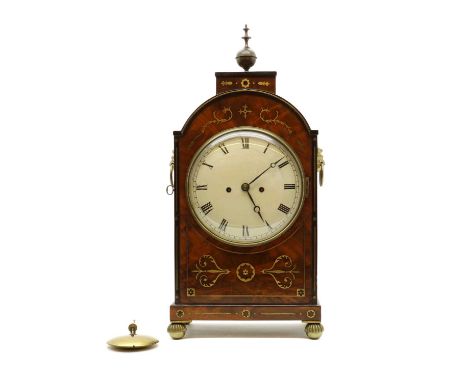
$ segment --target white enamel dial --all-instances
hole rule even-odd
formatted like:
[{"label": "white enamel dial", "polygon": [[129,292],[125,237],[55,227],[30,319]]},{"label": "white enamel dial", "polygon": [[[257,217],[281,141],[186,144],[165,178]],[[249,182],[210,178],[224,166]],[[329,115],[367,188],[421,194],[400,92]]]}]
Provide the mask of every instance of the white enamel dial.
[{"label": "white enamel dial", "polygon": [[189,204],[196,219],[204,229],[218,240],[232,245],[245,246],[259,245],[275,239],[291,226],[301,210],[304,196],[304,176],[300,162],[294,153],[281,138],[267,131],[251,127],[239,127],[219,134],[206,143],[196,154],[190,166],[186,185]]}]

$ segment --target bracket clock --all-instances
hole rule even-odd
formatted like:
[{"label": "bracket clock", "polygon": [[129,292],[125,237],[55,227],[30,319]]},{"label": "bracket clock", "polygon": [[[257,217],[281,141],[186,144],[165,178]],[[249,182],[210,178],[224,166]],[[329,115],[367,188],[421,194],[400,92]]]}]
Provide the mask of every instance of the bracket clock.
[{"label": "bracket clock", "polygon": [[316,340],[322,335],[321,310],[317,297],[317,170],[321,183],[323,159],[317,146],[317,130],[311,130],[301,113],[290,103],[275,94],[276,72],[248,72],[256,60],[255,54],[248,44],[250,37],[245,26],[245,47],[237,54],[237,60],[244,72],[216,72],[216,95],[199,106],[188,119],[182,130],[174,132],[174,155],[171,164],[171,185],[175,200],[175,301],[170,308],[169,334],[175,339],[183,338],[188,324],[193,320],[299,320],[304,322],[307,336]]}]

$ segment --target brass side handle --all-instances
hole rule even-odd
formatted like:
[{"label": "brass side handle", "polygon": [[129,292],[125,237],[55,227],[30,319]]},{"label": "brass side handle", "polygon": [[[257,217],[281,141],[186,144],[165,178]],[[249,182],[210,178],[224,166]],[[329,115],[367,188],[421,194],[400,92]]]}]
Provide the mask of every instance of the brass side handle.
[{"label": "brass side handle", "polygon": [[323,150],[319,148],[318,147],[317,156],[317,171],[319,174],[319,185],[322,186],[323,184],[324,172],[324,168],[325,162],[323,156]]},{"label": "brass side handle", "polygon": [[174,167],[174,152],[172,152],[172,155],[170,163],[170,183],[166,188],[166,192],[168,195],[172,195],[174,192],[174,183],[173,179]]}]

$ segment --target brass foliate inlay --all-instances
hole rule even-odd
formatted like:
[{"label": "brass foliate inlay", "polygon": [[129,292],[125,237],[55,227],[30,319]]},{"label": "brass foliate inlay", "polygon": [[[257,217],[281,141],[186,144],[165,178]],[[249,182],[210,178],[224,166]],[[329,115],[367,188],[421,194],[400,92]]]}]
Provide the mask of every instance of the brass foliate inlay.
[{"label": "brass foliate inlay", "polygon": [[222,112],[221,110],[218,114],[217,111],[213,112],[213,118],[208,121],[204,124],[200,130],[200,133],[195,136],[191,142],[190,141],[189,147],[192,147],[196,140],[205,134],[206,129],[211,126],[218,126],[231,120],[233,116],[233,115],[232,111],[230,107],[223,107]]},{"label": "brass foliate inlay", "polygon": [[230,273],[229,269],[223,269],[219,267],[215,260],[213,256],[209,255],[203,255],[195,266],[196,269],[191,271],[196,274],[195,278],[197,279],[202,286],[208,288],[213,286],[218,280],[222,276]]},{"label": "brass foliate inlay", "polygon": [[271,268],[262,270],[262,273],[270,275],[274,280],[279,288],[283,289],[287,289],[291,287],[295,278],[294,274],[299,272],[295,270],[296,266],[293,264],[292,259],[286,255],[282,255],[277,257],[274,263]]},{"label": "brass foliate inlay", "polygon": [[268,124],[278,125],[283,127],[286,128],[289,134],[292,134],[292,128],[286,123],[285,122],[278,119],[279,115],[279,114],[278,110],[274,110],[275,114],[273,117],[273,111],[268,108],[262,108],[260,112],[260,119],[264,122]]}]

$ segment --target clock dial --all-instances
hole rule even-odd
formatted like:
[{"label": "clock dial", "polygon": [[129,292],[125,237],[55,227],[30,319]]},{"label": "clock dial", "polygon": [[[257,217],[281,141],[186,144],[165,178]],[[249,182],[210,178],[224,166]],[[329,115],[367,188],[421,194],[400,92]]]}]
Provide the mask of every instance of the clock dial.
[{"label": "clock dial", "polygon": [[218,240],[234,245],[251,246],[263,244],[276,238],[288,229],[297,217],[302,207],[304,195],[304,178],[301,164],[294,153],[281,138],[269,132],[251,127],[239,127],[216,135],[197,152],[190,166],[187,181],[187,189],[189,204],[194,216],[203,228]]}]

